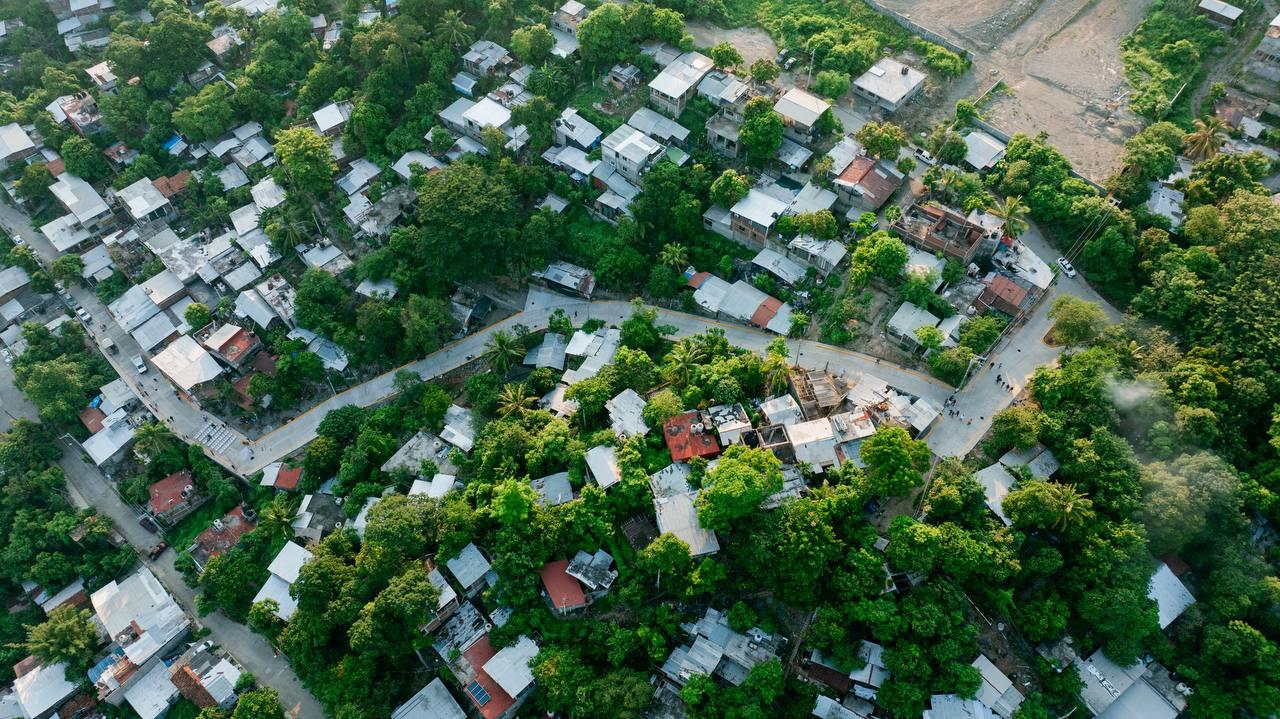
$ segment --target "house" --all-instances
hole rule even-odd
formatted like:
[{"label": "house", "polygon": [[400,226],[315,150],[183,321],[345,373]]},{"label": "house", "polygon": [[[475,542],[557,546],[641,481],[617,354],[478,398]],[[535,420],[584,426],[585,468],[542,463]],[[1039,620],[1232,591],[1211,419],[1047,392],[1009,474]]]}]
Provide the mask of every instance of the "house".
[{"label": "house", "polygon": [[179,691],[171,681],[168,667],[161,660],[149,664],[146,669],[140,672],[140,677],[124,693],[124,698],[140,719],[160,719],[179,698]]},{"label": "house", "polygon": [[322,490],[316,493],[304,495],[296,514],[291,521],[294,536],[312,544],[319,542],[322,538],[342,528],[346,521],[347,517],[339,501]]},{"label": "house", "polygon": [[579,0],[568,0],[552,14],[551,23],[553,28],[576,35],[579,26],[589,13],[589,9]]},{"label": "house", "polygon": [[466,719],[465,713],[450,693],[444,683],[437,677],[393,711],[390,719]]},{"label": "house", "polygon": [[223,67],[227,66],[237,48],[244,44],[235,28],[228,25],[221,25],[213,30],[213,38],[205,43],[217,64]]},{"label": "house", "polygon": [[550,147],[542,154],[542,158],[551,165],[563,171],[576,183],[582,183],[587,181],[601,164],[601,160],[591,160],[586,152],[574,146],[567,145]]},{"label": "house", "polygon": [[312,119],[318,132],[323,135],[334,136],[341,134],[343,128],[350,117],[353,107],[352,103],[348,102],[331,103],[313,112]]},{"label": "house", "polygon": [[640,69],[636,66],[627,62],[626,64],[617,64],[612,67],[606,77],[606,81],[616,89],[621,90],[625,90],[638,86],[642,78]]},{"label": "house", "polygon": [[914,204],[891,226],[904,240],[931,252],[939,252],[966,265],[980,255],[989,255],[994,249],[1001,233],[988,231],[954,210],[935,204]]},{"label": "house", "polygon": [[743,244],[758,248],[763,248],[766,240],[773,237],[777,220],[789,208],[786,203],[757,188],[753,188],[729,210],[730,225],[733,239]]},{"label": "house", "polygon": [[691,556],[696,557],[712,554],[719,551],[718,539],[714,531],[703,528],[698,517],[696,501],[700,491],[691,489],[688,481],[692,471],[687,463],[674,463],[650,476],[649,484],[654,497],[654,506],[659,532],[672,534],[688,545]]},{"label": "house", "polygon": [[1186,708],[1188,690],[1164,666],[1154,661],[1145,665],[1139,661],[1125,668],[1113,663],[1100,649],[1084,660],[1068,648],[1067,653],[1084,685],[1079,695],[1088,710],[1097,716],[1107,719],[1175,719]]},{"label": "house", "polygon": [[359,158],[352,163],[349,170],[346,174],[335,181],[336,186],[350,197],[366,189],[381,173],[381,168],[365,158]]},{"label": "house", "polygon": [[253,599],[254,604],[267,599],[274,600],[277,604],[275,615],[284,621],[288,621],[297,610],[297,602],[291,595],[291,587],[297,580],[302,566],[313,557],[312,552],[289,540],[268,566],[269,575],[266,582]]},{"label": "house", "polygon": [[237,702],[235,687],[242,673],[234,661],[215,652],[208,642],[194,645],[176,659],[171,666],[168,679],[182,696],[200,708],[216,707],[229,708]]},{"label": "house", "polygon": [[190,624],[179,604],[168,594],[149,568],[143,567],[122,581],[111,581],[89,597],[98,620],[112,639],[112,647],[105,658],[89,671],[90,678],[98,689],[99,697],[117,705],[122,692],[126,692],[167,655],[179,646],[187,634]]},{"label": "house", "polygon": [[123,294],[107,306],[108,310],[119,326],[126,332],[133,332],[158,313],[161,309],[142,285],[133,285]]},{"label": "house", "polygon": [[450,573],[462,588],[464,595],[472,598],[487,586],[487,576],[491,570],[491,565],[474,543],[470,543],[461,549],[457,556],[446,561],[446,565]]},{"label": "house", "polygon": [[913,352],[921,346],[916,332],[923,327],[936,327],[941,320],[924,309],[910,302],[904,302],[888,321],[885,327],[889,335],[903,348]]},{"label": "house", "polygon": [[869,703],[855,698],[851,701],[847,699],[846,702],[855,706],[856,708],[850,708],[828,696],[818,695],[815,699],[815,705],[810,715],[822,719],[868,719],[874,707]]},{"label": "house", "polygon": [[1165,629],[1196,601],[1184,584],[1173,572],[1167,562],[1159,561],[1149,583],[1148,597],[1156,603],[1160,628]]},{"label": "house", "polygon": [[1197,13],[1211,22],[1227,28],[1232,28],[1243,13],[1242,9],[1221,0],[1200,0],[1197,6]]},{"label": "house", "polygon": [[515,62],[505,48],[489,40],[478,40],[472,44],[469,50],[463,57],[463,65],[465,70],[476,77],[484,77],[496,75]]},{"label": "house", "polygon": [[851,672],[849,676],[855,696],[870,701],[875,701],[879,689],[890,675],[883,658],[884,648],[879,644],[863,640],[859,648],[858,655],[863,664],[862,668]]},{"label": "house", "polygon": [[564,370],[566,342],[564,335],[552,332],[548,332],[543,335],[541,344],[530,349],[524,358],[523,364],[540,368],[550,368],[558,370]]},{"label": "house", "polygon": [[630,182],[638,183],[641,176],[664,154],[662,145],[636,128],[624,124],[603,139],[601,157],[602,161],[611,165]]},{"label": "house", "polygon": [[392,167],[395,173],[407,182],[411,181],[413,169],[416,165],[426,175],[444,168],[444,164],[429,154],[416,150],[410,150],[400,157]]},{"label": "house", "polygon": [[796,462],[806,462],[818,473],[824,472],[826,468],[838,465],[839,461],[836,451],[836,435],[830,419],[824,417],[816,419],[784,425],[784,430],[793,450]]},{"label": "house", "polygon": [[181,335],[152,359],[152,363],[179,389],[188,393],[215,379],[222,373],[223,369],[213,357],[190,336]]},{"label": "house", "polygon": [[1152,191],[1145,205],[1146,211],[1152,215],[1165,218],[1169,223],[1170,229],[1175,231],[1179,229],[1184,219],[1183,204],[1185,197],[1183,192],[1152,181],[1149,185]]},{"label": "house", "polygon": [[677,117],[683,113],[688,102],[694,95],[698,85],[706,74],[713,68],[714,64],[710,58],[695,51],[691,51],[679,55],[669,64],[649,83],[650,93],[650,102],[659,110],[673,117]]},{"label": "house", "polygon": [[565,571],[570,577],[577,579],[588,592],[591,599],[598,599],[606,594],[620,574],[611,568],[614,561],[612,556],[602,548],[593,553],[579,550],[569,564]]},{"label": "house", "polygon": [[562,616],[587,607],[588,601],[580,583],[566,572],[571,562],[562,559],[546,563],[539,571],[545,598],[553,611]]},{"label": "house", "polygon": [[821,240],[805,235],[800,235],[791,240],[787,246],[789,256],[793,256],[816,270],[818,275],[825,278],[839,267],[848,253],[846,246],[842,242],[835,240]]},{"label": "house", "polygon": [[681,626],[691,639],[691,643],[674,649],[659,670],[666,680],[678,686],[683,686],[694,676],[699,674],[713,676],[735,686],[741,685],[753,668],[776,657],[787,640],[783,637],[769,634],[754,626],[745,633],[739,633],[729,626],[727,613],[709,607],[697,623],[687,623]]},{"label": "house", "polygon": [[983,488],[988,508],[1008,526],[1012,522],[1003,511],[1003,502],[1017,481],[1004,465],[995,463],[975,473],[974,477]]},{"label": "house", "polygon": [[895,112],[912,99],[923,89],[926,77],[924,73],[891,58],[881,59],[854,81],[853,86],[854,93],[890,113]]},{"label": "house", "polygon": [[615,447],[607,445],[601,445],[589,449],[586,454],[586,462],[589,475],[601,489],[607,489],[621,481],[621,470],[618,464]]},{"label": "house", "polygon": [[801,144],[806,144],[814,139],[817,122],[831,107],[829,102],[797,88],[791,88],[778,99],[773,108],[781,117],[784,125],[785,136]]},{"label": "house", "polygon": [[741,120],[741,110],[751,95],[749,85],[733,74],[720,70],[712,70],[700,81],[697,87],[697,94],[706,99],[718,110],[724,109],[731,115]]},{"label": "house", "polygon": [[1015,319],[1019,318],[1032,307],[1039,294],[1031,292],[1030,288],[1015,278],[999,272],[994,272],[983,279],[984,287],[980,295],[974,300],[974,307],[979,311],[996,311]]},{"label": "house", "polygon": [[464,453],[469,452],[474,445],[475,437],[474,424],[470,410],[452,403],[445,413],[445,424],[440,436],[446,442],[456,447]]},{"label": "house", "polygon": [[[603,328],[589,335],[579,332],[575,334],[566,350],[566,354],[583,357],[582,365],[575,369],[569,369],[562,375],[561,382],[569,386],[579,381],[594,377],[612,361],[621,344],[621,331],[613,328]],[[578,345],[574,347],[574,340],[579,340]],[[572,350],[576,350],[580,354],[575,354]]]},{"label": "house", "polygon": [[631,215],[630,205],[641,191],[619,172],[612,164],[600,162],[592,172],[591,182],[593,187],[603,191],[593,205],[593,213],[605,221],[616,225],[621,217]]},{"label": "house", "polygon": [[85,72],[95,84],[100,93],[111,94],[115,94],[117,83],[117,78],[112,71],[109,62],[104,61],[85,69]]},{"label": "house", "polygon": [[326,238],[312,244],[298,245],[296,249],[305,264],[309,267],[322,270],[336,275],[352,267],[354,263],[350,259],[341,249],[330,240]]},{"label": "house", "polygon": [[590,299],[595,287],[595,276],[590,270],[565,262],[556,261],[548,265],[545,269],[533,272],[531,276],[543,280],[546,286],[563,294]]},{"label": "house", "polygon": [[102,419],[102,429],[80,444],[82,448],[96,466],[100,466],[109,460],[132,441],[135,431],[134,427],[129,422],[127,413],[123,409],[119,409]]},{"label": "house", "polygon": [[864,212],[877,212],[904,183],[905,177],[892,163],[863,155],[855,158],[841,170],[832,169],[832,186],[835,190],[837,205],[848,210],[847,220],[854,221],[857,214]]},{"label": "house", "polygon": [[712,316],[731,319],[784,335],[790,328],[792,309],[789,305],[766,294],[745,281],[739,280],[731,285],[723,280],[708,273],[696,273],[688,280],[688,285],[695,288],[694,302]]},{"label": "house", "polygon": [[629,388],[624,390],[607,402],[605,407],[610,419],[611,426],[615,433],[622,437],[642,436],[648,433],[649,429],[643,418],[643,410],[646,404],[645,400],[633,390]]},{"label": "house", "polygon": [[1015,448],[1011,449],[999,458],[999,463],[1007,468],[1024,467],[1037,479],[1048,479],[1060,469],[1060,464],[1052,452],[1042,444],[1038,443],[1026,450]]},{"label": "house", "polygon": [[217,327],[215,322],[195,334],[197,340],[208,349],[219,359],[233,368],[243,367],[262,346],[261,341],[252,333],[242,327],[229,323]]},{"label": "house", "polygon": [[96,101],[93,96],[85,91],[77,95],[61,98],[58,114],[62,115],[77,133],[86,136],[100,132],[105,129]]},{"label": "house", "polygon": [[1003,158],[1006,150],[1006,145],[989,134],[980,130],[974,130],[963,136],[967,148],[964,163],[973,170],[981,172],[988,170]]},{"label": "house", "polygon": [[596,146],[600,141],[602,134],[598,127],[588,121],[579,114],[575,108],[566,107],[553,123],[554,141],[557,146],[573,146],[587,153]]},{"label": "house", "polygon": [[804,267],[773,249],[766,248],[759,251],[751,262],[752,266],[758,268],[785,284],[793,287],[805,278],[806,272]]},{"label": "house", "polygon": [[997,719],[996,715],[985,705],[977,699],[966,699],[954,694],[935,694],[930,697],[930,708],[923,711],[922,719]]},{"label": "house", "polygon": [[37,150],[36,145],[28,134],[17,122],[0,126],[0,168],[9,166],[35,154]]},{"label": "house", "polygon": [[158,519],[170,525],[174,524],[198,505],[200,499],[195,490],[192,476],[189,470],[183,470],[166,477],[150,485],[148,490],[150,496],[148,507],[151,514]]},{"label": "house", "polygon": [[690,134],[689,130],[674,120],[654,111],[647,107],[640,107],[631,115],[626,124],[640,131],[661,143],[680,145],[684,144]]},{"label": "house", "polygon": [[41,231],[60,253],[72,250],[98,235],[112,224],[113,220],[108,205],[91,185],[77,176],[63,172],[48,189],[68,213],[41,227]]},{"label": "house", "polygon": [[537,503],[544,507],[557,506],[573,500],[574,494],[567,472],[560,472],[532,480],[531,485],[537,494]]},{"label": "house", "polygon": [[986,655],[981,654],[971,663],[979,672],[982,678],[982,683],[979,688],[976,699],[1003,719],[1010,719],[1025,699],[1024,695],[1019,691],[1007,675],[998,668]]},{"label": "house", "polygon": [[1280,80],[1280,15],[1276,15],[1269,24],[1246,64],[1246,70],[1264,79],[1275,82]]},{"label": "house", "polygon": [[160,222],[167,219],[173,214],[174,210],[168,199],[156,187],[150,179],[142,178],[118,191],[117,199],[121,207],[126,210],[136,223]]},{"label": "house", "polygon": [[697,410],[691,410],[667,419],[663,429],[664,438],[673,462],[683,462],[696,457],[711,458],[720,454],[720,447],[711,431],[710,422],[703,422],[702,413]]},{"label": "house", "polygon": [[419,479],[414,480],[409,491],[409,496],[422,495],[432,498],[437,499],[442,497],[455,488],[458,484],[456,475],[436,472],[430,481]]},{"label": "house", "polygon": [[30,283],[30,275],[22,268],[16,265],[0,269],[0,305],[13,299],[25,289]]},{"label": "house", "polygon": [[68,666],[64,662],[45,666],[36,656],[30,656],[13,666],[15,677],[13,686],[17,707],[20,712],[14,719],[45,719],[69,700],[75,693],[78,686],[66,680],[65,675]]}]

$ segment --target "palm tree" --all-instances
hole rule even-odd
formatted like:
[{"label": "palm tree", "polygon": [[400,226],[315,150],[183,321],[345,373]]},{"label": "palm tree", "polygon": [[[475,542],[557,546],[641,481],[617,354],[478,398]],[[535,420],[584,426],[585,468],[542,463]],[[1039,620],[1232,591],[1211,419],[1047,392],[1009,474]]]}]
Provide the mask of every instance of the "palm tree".
[{"label": "palm tree", "polygon": [[311,234],[305,220],[292,211],[287,211],[276,218],[268,225],[269,233],[277,250],[285,254],[309,240]]},{"label": "palm tree", "polygon": [[263,531],[265,536],[282,538],[286,539],[293,536],[292,513],[286,503],[277,501],[270,504],[259,515],[258,527]]},{"label": "palm tree", "polygon": [[1207,119],[1194,119],[1194,130],[1184,135],[1182,140],[1184,153],[1192,160],[1198,161],[1210,158],[1216,155],[1226,140],[1226,125],[1218,117],[1211,117]]},{"label": "palm tree", "polygon": [[505,330],[499,330],[494,332],[486,346],[483,356],[488,365],[497,373],[503,375],[518,361],[524,357],[524,347],[517,338]]},{"label": "palm tree", "polygon": [[686,340],[676,344],[667,356],[665,371],[667,379],[681,387],[686,386],[692,379],[697,367],[703,359],[703,354],[699,348]]},{"label": "palm tree", "polygon": [[138,428],[135,434],[135,446],[134,450],[137,455],[145,460],[151,460],[172,448],[176,447],[177,441],[173,434],[162,424],[152,421],[144,424]]},{"label": "palm tree", "polygon": [[471,29],[464,20],[461,12],[457,10],[447,10],[435,27],[435,36],[440,40],[456,48],[471,43]]},{"label": "palm tree", "polygon": [[496,412],[499,417],[506,418],[514,414],[521,415],[526,411],[531,408],[536,398],[528,394],[527,388],[524,383],[512,383],[504,385],[498,396]]},{"label": "palm tree", "polygon": [[778,394],[787,390],[789,378],[789,370],[786,356],[772,353],[767,356],[764,364],[765,380],[772,393]]},{"label": "palm tree", "polygon": [[1091,521],[1094,515],[1092,501],[1079,491],[1075,484],[1066,484],[1050,483],[1052,490],[1052,495],[1056,517],[1052,526],[1056,529],[1064,529],[1080,527]]},{"label": "palm tree", "polygon": [[687,248],[681,244],[677,243],[669,243],[664,245],[659,254],[659,260],[661,264],[679,272],[688,266],[689,256]]},{"label": "palm tree", "polygon": [[1003,220],[1005,236],[1015,239],[1026,231],[1028,227],[1026,217],[1030,210],[1020,196],[1004,197],[996,206],[989,210],[989,213]]}]

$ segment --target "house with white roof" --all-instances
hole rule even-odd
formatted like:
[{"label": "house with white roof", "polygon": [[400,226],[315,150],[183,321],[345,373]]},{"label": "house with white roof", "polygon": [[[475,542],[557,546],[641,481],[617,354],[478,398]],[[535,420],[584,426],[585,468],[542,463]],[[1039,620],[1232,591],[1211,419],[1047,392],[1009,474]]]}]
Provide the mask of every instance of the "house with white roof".
[{"label": "house with white roof", "polygon": [[692,471],[688,464],[682,462],[671,464],[651,476],[649,481],[654,500],[655,514],[659,532],[673,534],[688,546],[692,557],[698,557],[718,552],[720,547],[715,532],[702,526],[699,519],[696,504],[700,492],[691,488],[688,481]]},{"label": "house with white roof", "polygon": [[806,271],[803,266],[778,252],[769,248],[763,248],[752,260],[752,265],[766,272],[787,285],[795,285],[805,278]]},{"label": "house with white roof", "polygon": [[452,403],[446,411],[444,427],[440,435],[442,439],[465,453],[470,451],[474,445],[475,439],[475,433],[471,410]]},{"label": "house with white roof", "polygon": [[224,369],[211,354],[188,335],[181,335],[152,359],[152,363],[176,386],[187,393],[217,378]]},{"label": "house with white roof", "polygon": [[291,586],[297,581],[302,566],[313,557],[312,552],[291,541],[286,543],[268,567],[269,576],[266,582],[252,600],[255,604],[265,599],[272,599],[278,603],[275,615],[286,622],[296,612],[297,604],[290,593]]},{"label": "house with white roof", "polygon": [[430,481],[419,479],[414,480],[409,491],[409,496],[424,495],[430,498],[438,499],[444,496],[450,491],[454,489],[457,479],[455,475],[436,472]]},{"label": "house with white roof", "polygon": [[0,168],[19,162],[36,153],[37,149],[35,144],[28,134],[17,122],[0,126]]},{"label": "house with white roof", "polygon": [[111,94],[115,94],[117,85],[117,77],[112,70],[109,62],[104,61],[85,69],[85,72],[94,83],[100,93]]},{"label": "house with white roof", "polygon": [[800,235],[791,240],[788,244],[788,256],[796,258],[808,266],[814,268],[820,277],[825,277],[838,268],[848,253],[845,244],[837,240],[819,240],[809,235]]},{"label": "house with white roof", "polygon": [[77,689],[76,685],[66,680],[65,675],[68,665],[64,663],[45,665],[36,657],[30,656],[14,666],[15,679],[13,684],[17,707],[20,713],[12,716],[17,719],[48,717],[71,697]]},{"label": "house with white roof", "polygon": [[491,565],[474,543],[470,543],[461,549],[457,557],[446,560],[446,565],[450,573],[462,588],[465,595],[471,597],[482,591],[487,584],[486,576],[491,572]]},{"label": "house with white roof", "polygon": [[125,691],[124,698],[141,719],[157,719],[165,714],[180,697],[177,687],[171,681],[168,667],[162,662],[154,662],[129,689]]},{"label": "house with white roof", "polygon": [[914,349],[920,346],[916,333],[918,329],[925,327],[936,327],[941,320],[924,309],[909,302],[904,302],[885,325],[889,335],[901,346],[907,349]]},{"label": "house with white roof", "polygon": [[894,112],[915,97],[923,88],[926,77],[924,73],[891,58],[883,58],[854,81],[853,90],[855,94],[873,103],[888,112]]},{"label": "house with white roof", "polygon": [[1156,603],[1158,612],[1160,629],[1165,629],[1196,601],[1194,597],[1183,583],[1173,572],[1165,561],[1159,560],[1149,583],[1148,597]]},{"label": "house with white roof", "polygon": [[602,489],[607,489],[621,481],[621,471],[617,460],[616,449],[610,445],[600,445],[587,450],[585,458],[589,475]]},{"label": "house with white roof", "polygon": [[831,107],[830,103],[816,96],[797,88],[791,88],[775,103],[774,109],[783,119],[785,136],[804,145],[814,139],[817,122]]},{"label": "house with white roof", "polygon": [[80,178],[64,171],[50,187],[50,191],[68,213],[41,227],[42,231],[59,252],[66,252],[97,236],[112,223],[112,217],[108,205],[92,186]]},{"label": "house with white roof", "polygon": [[650,93],[650,101],[656,108],[672,117],[677,117],[682,114],[689,100],[695,95],[698,85],[706,74],[715,66],[711,58],[694,51],[690,51],[680,55],[668,65],[649,83]]},{"label": "house with white roof", "polygon": [[1176,230],[1180,228],[1184,218],[1183,204],[1185,200],[1185,194],[1178,190],[1155,182],[1150,182],[1151,194],[1145,204],[1146,211],[1152,215],[1162,217],[1168,220],[1171,230]]},{"label": "house with white roof", "polygon": [[411,180],[414,166],[418,166],[423,173],[428,174],[443,168],[443,163],[427,153],[417,150],[410,150],[400,157],[393,165],[393,171],[406,182]]},{"label": "house with white roof", "polygon": [[601,160],[611,165],[630,182],[638,183],[642,175],[662,156],[664,149],[662,145],[636,128],[623,124],[604,139],[601,146]]},{"label": "house with white roof", "polygon": [[793,448],[797,462],[807,462],[816,472],[822,472],[827,468],[839,464],[836,449],[837,442],[830,418],[823,417],[817,419],[784,425],[786,435]]},{"label": "house with white roof", "polygon": [[606,410],[610,418],[611,426],[615,433],[622,437],[642,436],[648,433],[649,429],[643,418],[643,412],[646,402],[641,396],[632,389],[627,388],[606,403]]},{"label": "house with white roof", "polygon": [[351,114],[353,106],[350,102],[332,102],[317,110],[312,115],[312,119],[319,133],[328,136],[334,136],[340,134]]},{"label": "house with white roof", "polygon": [[984,489],[987,507],[1008,526],[1012,522],[1003,511],[1003,502],[1017,481],[1004,465],[995,463],[975,473],[974,477]]},{"label": "house with white roof", "polygon": [[144,567],[122,581],[112,581],[89,596],[97,618],[110,637],[115,649],[109,656],[110,661],[96,666],[89,676],[99,689],[99,696],[108,700],[121,691],[126,691],[145,676],[138,670],[154,658],[159,665],[159,658],[176,648],[187,634],[190,623],[180,606],[158,581],[149,568]]},{"label": "house with white roof", "polygon": [[466,714],[449,692],[446,686],[439,678],[435,678],[391,713],[391,719],[466,719]]},{"label": "house with white roof", "polygon": [[1025,697],[1008,676],[1002,671],[984,654],[980,654],[971,664],[981,673],[982,681],[976,699],[1003,719],[1010,719],[1024,701]]},{"label": "house with white roof", "polygon": [[640,107],[631,115],[626,124],[639,130],[659,142],[666,144],[683,145],[690,135],[689,130],[674,120],[647,107]]},{"label": "house with white roof", "polygon": [[1006,145],[986,132],[979,130],[974,130],[963,136],[967,148],[964,160],[965,164],[974,170],[979,172],[988,170],[1003,158],[1006,150]]},{"label": "house with white roof", "polygon": [[602,133],[600,129],[580,115],[574,107],[566,107],[553,123],[554,141],[557,146],[572,146],[587,153],[601,141]]},{"label": "house with white roof", "polygon": [[773,237],[778,218],[788,210],[789,204],[757,188],[753,188],[729,210],[729,216],[732,239],[752,247],[763,248],[767,239]]},{"label": "house with white roof", "polygon": [[470,47],[463,57],[463,64],[466,71],[478,77],[484,77],[497,74],[508,66],[514,63],[514,59],[505,48],[489,40],[477,40]]}]

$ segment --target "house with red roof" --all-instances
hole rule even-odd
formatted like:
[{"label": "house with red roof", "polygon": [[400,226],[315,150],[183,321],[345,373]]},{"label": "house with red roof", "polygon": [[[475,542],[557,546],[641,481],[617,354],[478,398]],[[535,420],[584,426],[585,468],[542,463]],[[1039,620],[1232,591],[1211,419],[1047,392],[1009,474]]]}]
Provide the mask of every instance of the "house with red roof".
[{"label": "house with red roof", "polygon": [[216,519],[211,526],[199,534],[190,548],[190,554],[200,569],[211,559],[229,550],[237,544],[243,536],[255,528],[257,515],[251,507],[246,514],[244,505],[233,508],[220,519]]},{"label": "house with red roof", "polygon": [[175,523],[199,505],[198,498],[190,471],[186,469],[168,476],[150,485],[148,508],[157,519],[169,524]]},{"label": "house with red roof", "polygon": [[578,580],[568,574],[569,560],[556,560],[545,564],[539,571],[546,598],[553,611],[562,616],[586,607],[588,603],[582,587]]},{"label": "house with red roof", "polygon": [[709,417],[703,418],[702,413],[697,410],[691,410],[667,420],[664,426],[664,437],[673,462],[684,462],[694,457],[712,458],[720,454],[720,447],[715,437],[713,425]]}]

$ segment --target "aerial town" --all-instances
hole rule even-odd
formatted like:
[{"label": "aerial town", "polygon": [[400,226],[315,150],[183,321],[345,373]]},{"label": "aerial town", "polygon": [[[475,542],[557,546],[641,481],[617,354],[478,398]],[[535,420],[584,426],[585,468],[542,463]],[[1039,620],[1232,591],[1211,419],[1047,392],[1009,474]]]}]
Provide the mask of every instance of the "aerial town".
[{"label": "aerial town", "polygon": [[0,595],[0,719],[1267,719],[1280,711],[1280,3],[1213,0],[154,0],[0,0]]}]

